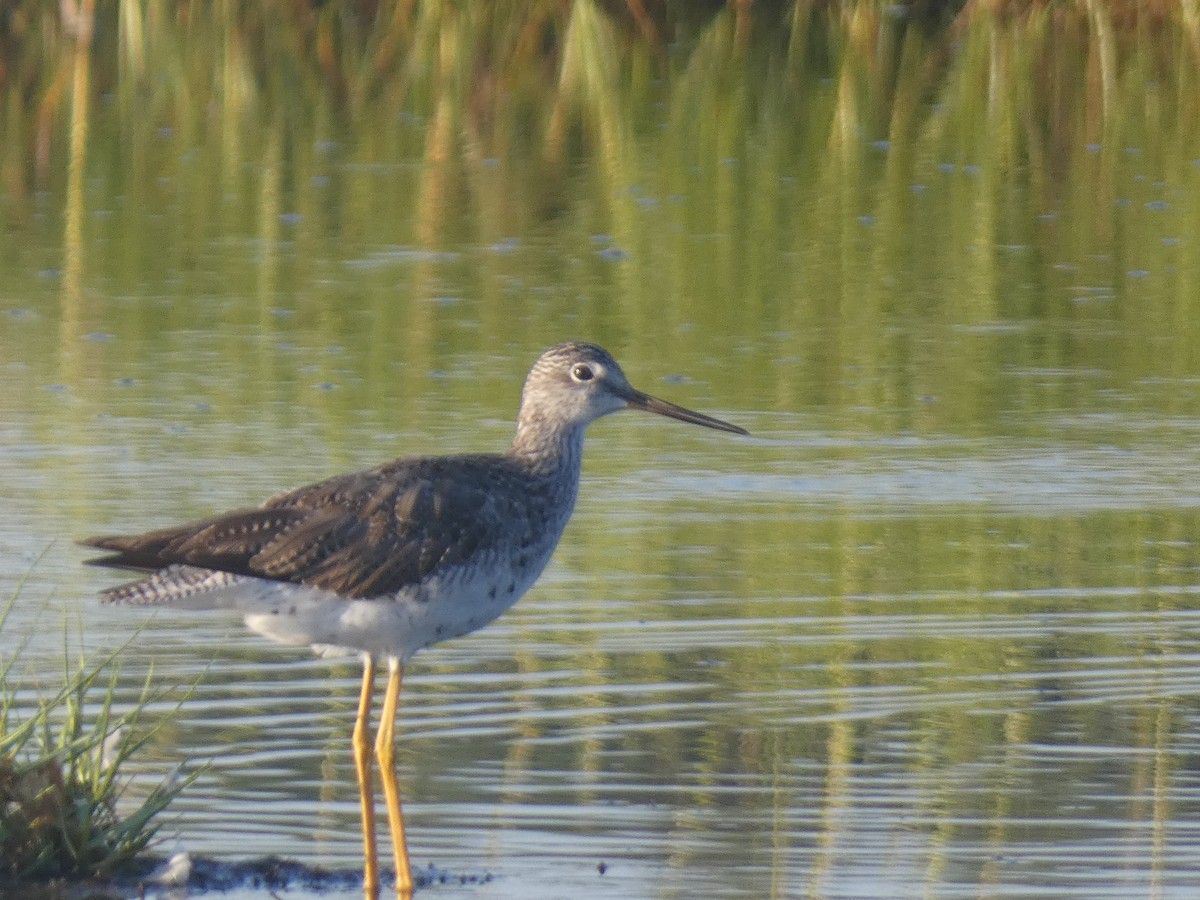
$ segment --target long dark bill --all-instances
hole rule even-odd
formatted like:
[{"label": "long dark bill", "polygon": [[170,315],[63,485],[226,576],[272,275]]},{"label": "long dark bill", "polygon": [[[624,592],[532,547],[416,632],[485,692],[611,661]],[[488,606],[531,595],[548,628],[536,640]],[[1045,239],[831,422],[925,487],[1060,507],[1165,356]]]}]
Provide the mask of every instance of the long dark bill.
[{"label": "long dark bill", "polygon": [[630,388],[628,394],[621,393],[630,408],[643,410],[690,423],[737,434],[748,435],[747,431],[737,426],[682,407]]}]

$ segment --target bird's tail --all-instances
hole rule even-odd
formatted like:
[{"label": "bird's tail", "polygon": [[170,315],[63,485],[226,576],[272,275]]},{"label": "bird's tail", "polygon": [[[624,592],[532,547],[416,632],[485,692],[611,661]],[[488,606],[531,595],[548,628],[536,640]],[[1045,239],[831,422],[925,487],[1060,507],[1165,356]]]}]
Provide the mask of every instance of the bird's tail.
[{"label": "bird's tail", "polygon": [[140,605],[165,605],[184,608],[220,608],[231,605],[220,598],[228,595],[228,589],[235,587],[243,579],[239,576],[224,572],[183,565],[174,565],[157,571],[146,577],[115,586],[104,591],[101,595],[103,602]]}]

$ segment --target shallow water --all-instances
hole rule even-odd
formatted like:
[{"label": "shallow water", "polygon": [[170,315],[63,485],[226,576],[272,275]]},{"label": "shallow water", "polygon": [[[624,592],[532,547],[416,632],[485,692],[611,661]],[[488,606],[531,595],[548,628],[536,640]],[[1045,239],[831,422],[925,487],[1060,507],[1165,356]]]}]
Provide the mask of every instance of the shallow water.
[{"label": "shallow water", "polygon": [[[949,47],[934,91],[923,67],[898,61],[889,82],[852,46],[783,62],[773,41],[751,41],[747,60],[719,55],[735,24],[719,17],[646,85],[631,62],[579,115],[565,161],[505,118],[475,134],[467,99],[449,128],[437,78],[404,96],[400,117],[345,110],[312,83],[261,84],[244,118],[155,92],[148,131],[111,45],[97,50],[80,181],[62,154],[74,138],[65,114],[52,123],[53,167],[0,192],[5,237],[0,252],[0,594],[27,575],[2,640],[33,634],[23,660],[31,684],[53,684],[65,643],[97,651],[122,645],[122,701],[131,703],[145,680],[193,691],[135,766],[131,791],[147,790],[177,763],[209,766],[174,806],[166,846],[224,859],[276,854],[323,866],[356,866],[360,852],[350,738],[359,666],[270,645],[220,616],[101,607],[95,597],[114,574],[82,566],[78,536],[148,528],[255,502],[279,489],[408,453],[498,449],[508,440],[523,374],[542,347],[573,336],[604,342],[640,388],[748,427],[746,439],[625,413],[591,427],[580,505],[549,571],[516,607],[488,629],[420,653],[405,678],[397,755],[413,863],[490,881],[428,889],[444,897],[641,897],[1190,896],[1200,889],[1197,523],[1200,519],[1199,130],[1188,125],[1189,87],[1161,78],[1147,107],[1143,84],[1177,45],[1120,50],[1097,138],[1086,51],[1054,56],[1062,106],[1047,110],[1013,86],[981,81],[975,53],[991,47],[991,77],[1018,58],[1023,34],[983,21]],[[520,99],[554,109],[554,89],[518,84]],[[1007,129],[1007,102],[1046,128]],[[710,132],[718,110],[741,130]]]}]

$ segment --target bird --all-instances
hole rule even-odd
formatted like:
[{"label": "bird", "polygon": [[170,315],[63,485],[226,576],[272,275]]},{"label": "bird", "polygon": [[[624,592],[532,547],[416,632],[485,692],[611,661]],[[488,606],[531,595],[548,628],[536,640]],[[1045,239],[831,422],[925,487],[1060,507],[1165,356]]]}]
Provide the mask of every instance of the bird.
[{"label": "bird", "polygon": [[551,558],[577,501],[585,430],[592,421],[628,407],[725,432],[746,435],[745,429],[636,390],[608,350],[589,342],[567,342],[547,349],[534,363],[523,386],[514,438],[505,452],[406,457],[275,494],[261,504],[142,534],[90,537],[78,543],[107,552],[89,564],[139,571],[140,578],[103,590],[102,599],[109,603],[192,609],[225,609],[241,615],[249,629],[284,644],[309,645],[323,655],[354,653],[363,659],[363,675],[352,743],[360,803],[364,859],[363,890],[369,900],[380,891],[369,725],[378,664],[387,665],[387,680],[373,750],[383,787],[395,867],[396,897],[410,898],[413,884],[394,765],[394,728],[403,672],[417,650],[482,628],[510,607],[532,586]]}]

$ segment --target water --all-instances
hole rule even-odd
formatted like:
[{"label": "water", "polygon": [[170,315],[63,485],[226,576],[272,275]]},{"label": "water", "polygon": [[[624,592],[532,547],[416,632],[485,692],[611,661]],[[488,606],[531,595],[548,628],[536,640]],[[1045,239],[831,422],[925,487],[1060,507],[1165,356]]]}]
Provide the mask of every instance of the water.
[{"label": "water", "polygon": [[[749,428],[743,440],[627,412],[591,427],[580,505],[552,565],[532,592],[491,628],[419,654],[405,679],[397,756],[413,863],[488,881],[429,890],[446,897],[866,897],[1193,896],[1200,887],[1197,631],[1200,407],[1197,221],[1200,148],[1186,42],[1165,25],[1155,48],[1116,42],[1111,83],[1087,78],[1091,31],[1057,43],[1032,95],[1024,46],[1041,32],[980,17],[946,45],[882,18],[843,45],[835,23],[812,24],[800,55],[755,31],[739,59],[734,19],[719,16],[661,57],[582,12],[562,24],[559,80],[523,58],[513,61],[488,119],[457,81],[422,75],[365,88],[346,48],[347,109],[324,82],[251,77],[211,66],[233,25],[194,26],[181,71],[153,57],[179,35],[168,21],[147,50],[148,81],[103,29],[77,107],[52,112],[46,168],[15,131],[5,141],[16,164],[0,192],[0,498],[0,594],[29,573],[2,640],[36,633],[24,656],[32,681],[54,683],[64,638],[98,652],[122,644],[122,696],[130,703],[144,680],[194,690],[135,766],[133,791],[147,789],[177,762],[210,765],[175,805],[166,845],[229,860],[275,853],[323,866],[356,866],[360,852],[350,738],[359,666],[268,644],[221,617],[101,607],[94,596],[114,575],[81,566],[75,536],[152,527],[255,502],[279,489],[404,454],[501,448],[510,437],[522,376],[541,348],[570,337],[597,340],[615,352],[636,386]],[[450,58],[496,36],[465,18],[439,24]],[[581,75],[599,57],[622,61],[598,86]],[[266,46],[251,60],[277,72],[282,52]]]}]

